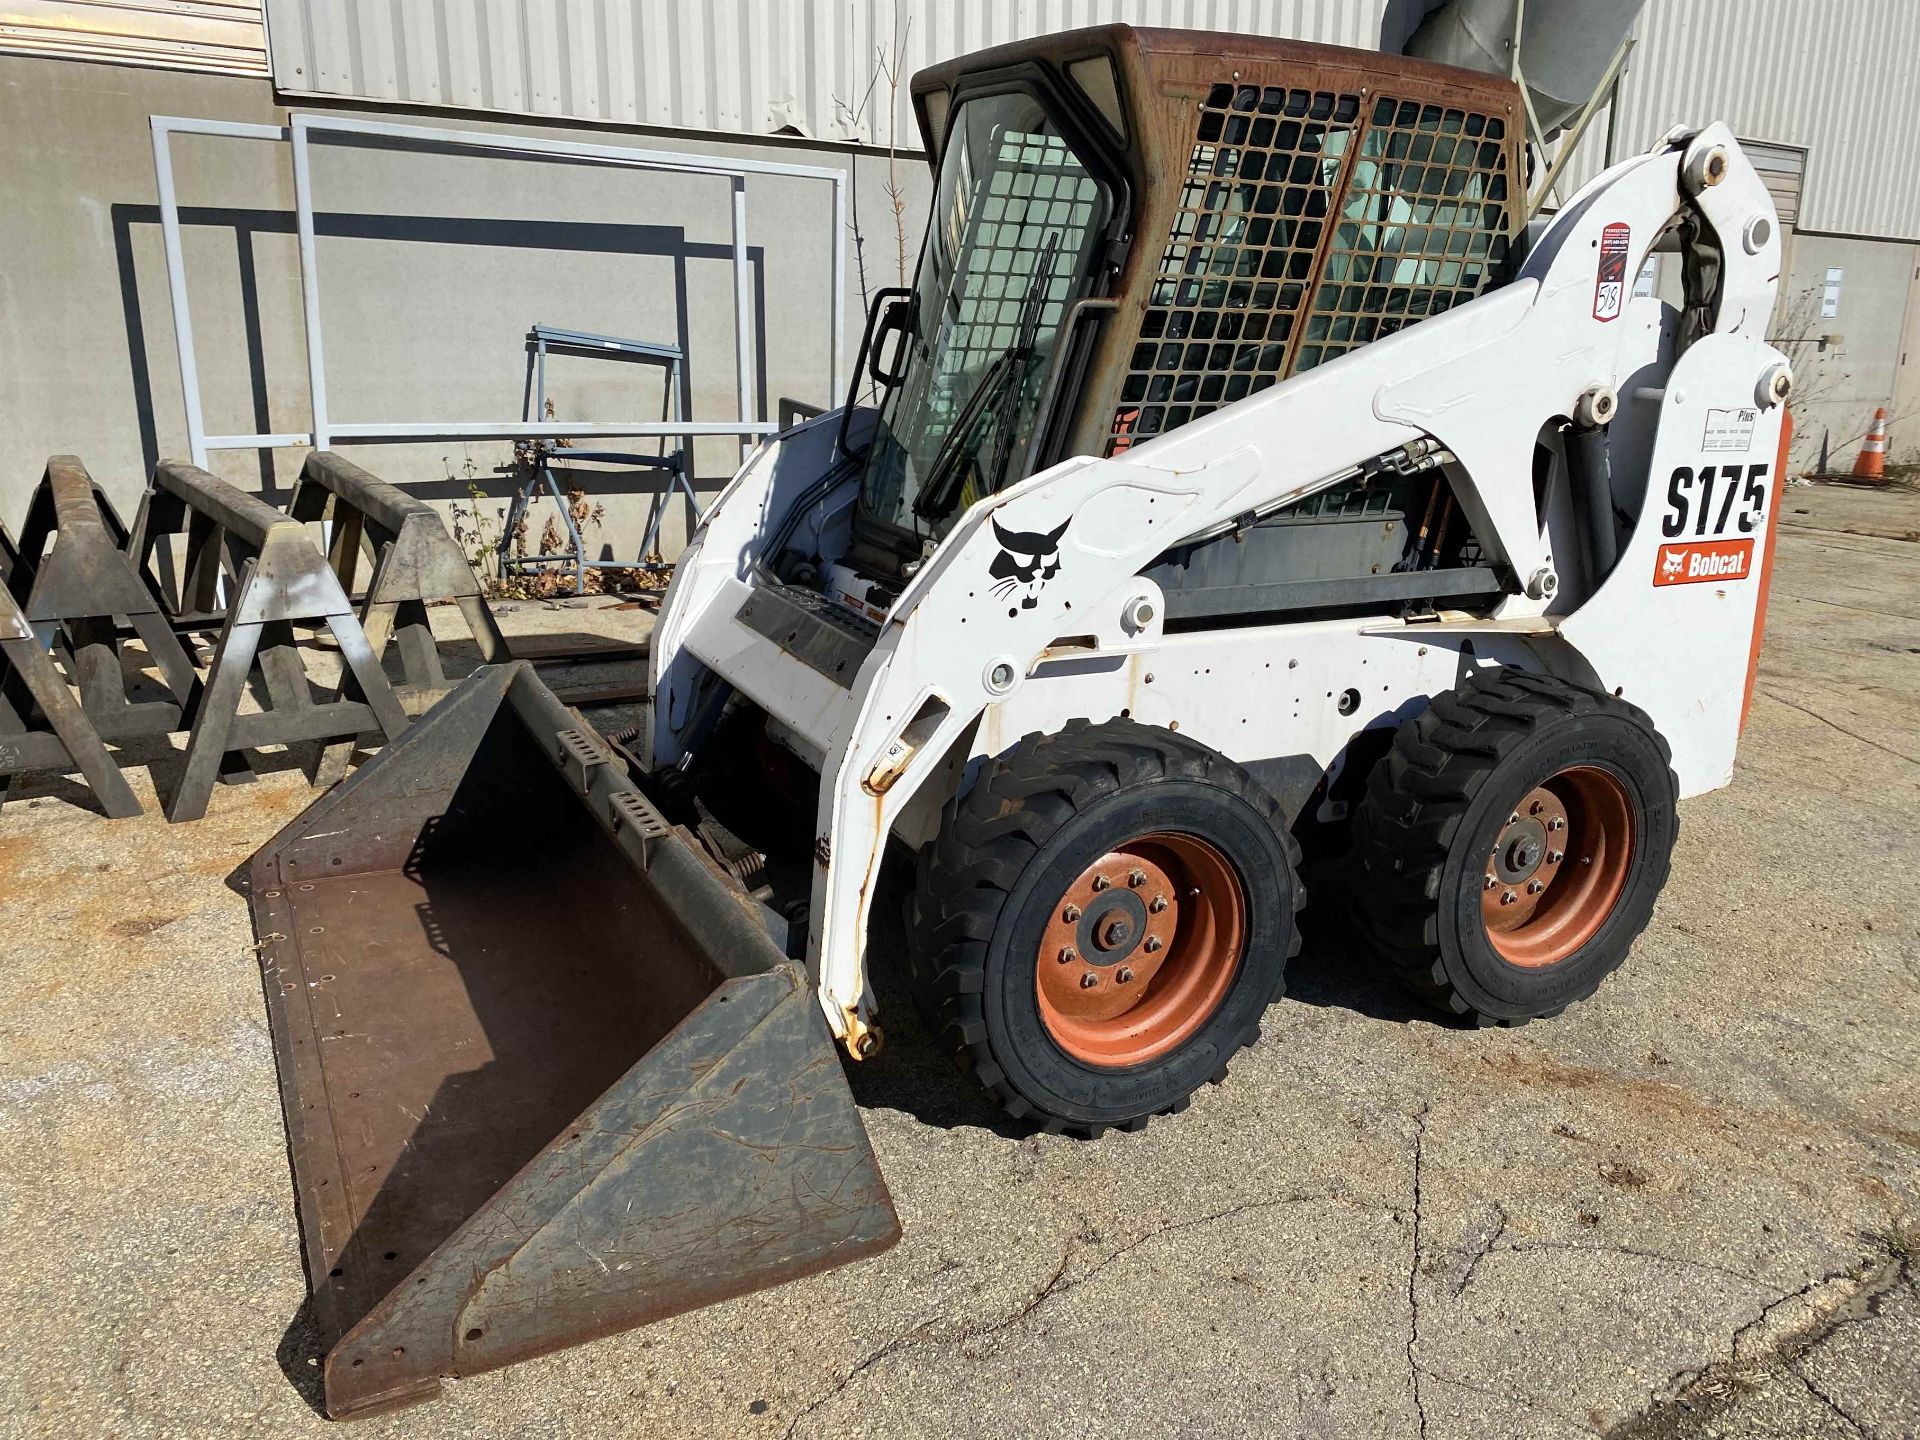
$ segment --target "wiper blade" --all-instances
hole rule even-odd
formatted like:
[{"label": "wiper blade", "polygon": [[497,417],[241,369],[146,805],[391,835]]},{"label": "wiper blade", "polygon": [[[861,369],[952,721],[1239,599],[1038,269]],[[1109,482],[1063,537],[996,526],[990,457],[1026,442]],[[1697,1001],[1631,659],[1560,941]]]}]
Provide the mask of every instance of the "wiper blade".
[{"label": "wiper blade", "polygon": [[961,410],[933,462],[913,506],[914,512],[923,519],[940,520],[952,512],[963,487],[964,464],[972,449],[975,432],[984,413],[990,413],[997,424],[996,447],[987,490],[996,490],[1011,449],[1011,417],[1007,408],[1008,397],[1017,397],[1021,391],[1016,379],[1023,380],[1032,361],[1046,285],[1050,282],[1059,244],[1059,232],[1050,232],[1039,256],[1022,302],[1015,338],[990,364]]},{"label": "wiper blade", "polygon": [[[1044,304],[1041,282],[1051,283],[1054,260],[1058,251],[1059,233],[1051,232],[1046,241],[1027,295],[1023,301],[1018,344],[1021,366],[1029,367],[1034,363],[1037,331]],[[1022,387],[1012,384],[1001,392],[996,409],[995,452],[991,468],[984,477],[986,493],[998,492],[1011,453],[1014,423],[1018,412],[1008,409],[1007,396],[1017,401]]]},{"label": "wiper blade", "polygon": [[928,476],[915,500],[914,512],[925,519],[938,519],[950,512],[960,490],[964,463],[969,455],[980,416],[1012,371],[1013,347],[1009,346],[993,361],[965,403],[929,469]]}]

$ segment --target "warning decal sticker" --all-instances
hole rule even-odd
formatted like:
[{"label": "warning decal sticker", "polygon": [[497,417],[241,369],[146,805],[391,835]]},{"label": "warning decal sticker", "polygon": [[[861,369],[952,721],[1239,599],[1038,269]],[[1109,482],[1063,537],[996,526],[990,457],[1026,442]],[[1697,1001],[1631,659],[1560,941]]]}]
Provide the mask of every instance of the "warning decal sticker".
[{"label": "warning decal sticker", "polygon": [[1740,580],[1747,577],[1752,567],[1754,543],[1751,539],[1740,539],[1661,545],[1654,578],[1655,586],[1721,581]]},{"label": "warning decal sticker", "polygon": [[1703,438],[1702,450],[1709,452],[1717,451],[1746,453],[1750,450],[1758,414],[1756,409],[1744,407],[1733,409],[1708,408]]},{"label": "warning decal sticker", "polygon": [[1599,246],[1599,258],[1593,314],[1596,319],[1605,322],[1618,317],[1621,312],[1625,295],[1625,279],[1631,229],[1625,222],[1613,222],[1604,227]]}]

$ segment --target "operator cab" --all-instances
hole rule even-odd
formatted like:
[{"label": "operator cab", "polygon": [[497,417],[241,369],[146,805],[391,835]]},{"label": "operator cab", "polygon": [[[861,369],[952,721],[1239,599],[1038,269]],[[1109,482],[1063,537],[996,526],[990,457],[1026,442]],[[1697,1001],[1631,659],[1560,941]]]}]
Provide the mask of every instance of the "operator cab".
[{"label": "operator cab", "polygon": [[[1113,455],[1472,297],[1500,280],[1521,218],[1519,90],[1508,80],[1413,59],[1283,40],[1114,25],[1020,42],[925,70],[913,79],[915,107],[936,178],[930,223],[913,287],[875,297],[854,388],[876,391],[877,423],[857,463],[861,485],[846,564],[881,610],[969,505],[1071,455]],[[1501,591],[1452,502],[1441,459],[1411,473],[1392,465],[1263,522],[1228,554],[1170,552],[1151,572],[1169,593],[1169,621],[1193,606],[1172,594],[1188,588],[1226,597],[1248,618],[1294,607],[1246,586],[1310,581],[1321,604],[1371,603],[1325,582],[1397,572],[1478,568],[1479,576],[1438,582],[1433,598],[1402,581],[1395,602]]]}]

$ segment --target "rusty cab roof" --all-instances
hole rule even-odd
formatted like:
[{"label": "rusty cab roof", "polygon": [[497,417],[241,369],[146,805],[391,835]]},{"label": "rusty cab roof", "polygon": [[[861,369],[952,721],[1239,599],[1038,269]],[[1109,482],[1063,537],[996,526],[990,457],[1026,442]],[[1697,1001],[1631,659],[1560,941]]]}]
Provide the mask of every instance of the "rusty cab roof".
[{"label": "rusty cab roof", "polygon": [[[1035,62],[1058,66],[1096,54],[1110,54],[1151,92],[1205,72],[1211,80],[1221,78],[1221,66],[1244,67],[1269,75],[1280,69],[1312,70],[1328,83],[1369,90],[1386,81],[1409,98],[1443,99],[1477,109],[1504,111],[1518,99],[1518,87],[1507,77],[1436,63],[1411,56],[1245,33],[1148,27],[1117,23],[1026,38],[950,59],[917,72],[909,84],[929,155],[937,151],[928,132],[923,96],[935,90],[952,89],[962,77]],[[1134,96],[1134,105],[1148,103],[1145,93]]]}]

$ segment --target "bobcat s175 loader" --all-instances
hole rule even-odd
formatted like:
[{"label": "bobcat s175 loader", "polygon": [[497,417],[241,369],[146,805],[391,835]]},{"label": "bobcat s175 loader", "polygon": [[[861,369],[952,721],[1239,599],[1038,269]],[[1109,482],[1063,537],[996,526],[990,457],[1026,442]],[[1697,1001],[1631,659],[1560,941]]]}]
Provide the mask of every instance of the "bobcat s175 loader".
[{"label": "bobcat s175 loader", "polygon": [[[681,559],[654,631],[652,707],[630,768],[521,666],[484,670],[257,856],[254,899],[333,1412],[404,1403],[457,1376],[871,1253],[898,1229],[832,1044],[864,1062],[882,1048],[869,970],[899,964],[941,1043],[1011,1116],[1088,1135],[1180,1109],[1254,1037],[1297,945],[1300,839],[1338,855],[1354,933],[1408,984],[1451,1014],[1492,1025],[1558,1014],[1621,963],[1666,881],[1679,799],[1727,784],[1754,668],[1786,437],[1787,363],[1764,339],[1781,259],[1771,199],[1725,126],[1679,131],[1595,179],[1545,224],[1525,225],[1521,95],[1509,81],[1404,58],[1287,42],[1112,27],[1025,41],[925,71],[912,88],[935,179],[932,220],[913,288],[876,298],[854,402],[763,444],[715,501]],[[913,857],[905,954],[875,952],[876,894],[887,852]],[[1631,293],[1656,246],[1679,263],[1683,306]]]}]

